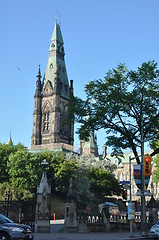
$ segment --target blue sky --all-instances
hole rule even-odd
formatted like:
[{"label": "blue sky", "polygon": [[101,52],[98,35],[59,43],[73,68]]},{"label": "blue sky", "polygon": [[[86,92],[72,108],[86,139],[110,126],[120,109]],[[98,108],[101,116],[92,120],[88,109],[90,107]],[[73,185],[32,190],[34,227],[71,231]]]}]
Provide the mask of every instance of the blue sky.
[{"label": "blue sky", "polygon": [[[0,0],[0,7],[1,11],[0,18],[0,27],[1,31],[0,50],[1,87],[0,102],[1,115],[0,122],[0,142],[4,143],[8,141],[10,131],[15,144],[20,142],[29,147],[30,147],[31,141],[33,118],[34,98],[36,79],[39,63],[41,66],[41,73],[44,74],[48,58],[50,41],[54,27],[56,17],[61,19],[61,29],[64,41],[66,67],[67,67],[68,78],[74,80],[74,94],[79,97],[84,98],[84,86],[91,80],[103,78],[108,70],[115,67],[120,63],[125,63],[129,69],[137,69],[143,62],[151,60],[159,61],[159,13],[158,15],[159,4],[159,0],[16,0],[12,1],[8,0]],[[99,147],[99,152],[101,152],[101,147],[105,142],[105,136],[104,131],[101,131],[97,134]],[[75,134],[75,146],[78,146],[78,138]]]}]

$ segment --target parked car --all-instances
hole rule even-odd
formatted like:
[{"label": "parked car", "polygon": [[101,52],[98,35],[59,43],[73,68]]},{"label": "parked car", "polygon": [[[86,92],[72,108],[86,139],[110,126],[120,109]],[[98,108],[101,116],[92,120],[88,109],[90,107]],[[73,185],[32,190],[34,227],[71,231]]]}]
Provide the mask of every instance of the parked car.
[{"label": "parked car", "polygon": [[150,236],[154,239],[159,239],[159,220],[151,227],[150,232]]},{"label": "parked car", "polygon": [[27,225],[23,224],[14,223],[12,220],[1,214],[0,215],[0,240],[33,240],[33,235],[31,227]]}]

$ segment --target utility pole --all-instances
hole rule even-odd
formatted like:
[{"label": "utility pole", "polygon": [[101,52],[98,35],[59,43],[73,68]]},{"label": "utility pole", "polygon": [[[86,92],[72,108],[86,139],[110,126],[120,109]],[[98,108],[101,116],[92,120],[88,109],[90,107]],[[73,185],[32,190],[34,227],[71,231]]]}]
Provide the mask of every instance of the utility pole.
[{"label": "utility pole", "polygon": [[[130,205],[132,203],[132,199],[131,188],[131,159],[132,161],[131,156],[129,156],[129,173],[130,177],[129,175],[130,185]],[[130,236],[133,237],[133,230],[132,219],[130,219]]]},{"label": "utility pole", "polygon": [[146,236],[148,235],[147,228],[146,216],[145,201],[145,194],[144,196],[145,188],[145,181],[143,167],[143,162],[144,150],[144,146],[143,129],[143,120],[142,118],[141,125],[141,234],[142,236]]}]

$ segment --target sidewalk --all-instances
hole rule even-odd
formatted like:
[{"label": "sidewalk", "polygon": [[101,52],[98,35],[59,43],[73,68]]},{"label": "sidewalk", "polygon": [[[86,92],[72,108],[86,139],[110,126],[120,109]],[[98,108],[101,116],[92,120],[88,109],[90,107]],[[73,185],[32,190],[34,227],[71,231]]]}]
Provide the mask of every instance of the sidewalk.
[{"label": "sidewalk", "polygon": [[112,240],[116,240],[120,239],[124,240],[137,239],[137,240],[142,239],[146,240],[147,239],[152,239],[150,238],[145,238],[141,237],[140,233],[133,233],[133,237],[130,237],[130,232],[117,232],[113,233],[38,233],[34,234],[34,240],[104,240],[108,239]]}]

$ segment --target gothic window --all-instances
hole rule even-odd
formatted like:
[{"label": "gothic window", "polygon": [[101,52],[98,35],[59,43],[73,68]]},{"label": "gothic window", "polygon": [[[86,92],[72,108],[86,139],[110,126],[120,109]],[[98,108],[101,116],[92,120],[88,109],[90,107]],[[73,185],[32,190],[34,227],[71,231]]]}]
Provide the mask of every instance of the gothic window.
[{"label": "gothic window", "polygon": [[60,105],[60,121],[61,119],[60,124],[60,134],[64,136],[64,137],[68,137],[68,124],[64,123],[64,121],[66,116],[67,110],[67,106],[64,106],[62,102]]},{"label": "gothic window", "polygon": [[49,112],[45,112],[44,115],[44,132],[49,132],[50,128],[50,121],[49,123],[50,117],[50,113]]},{"label": "gothic window", "polygon": [[43,131],[44,133],[48,133],[50,130],[50,115],[49,104],[47,103],[44,110],[43,115]]}]

